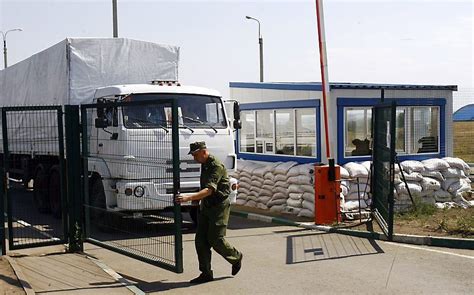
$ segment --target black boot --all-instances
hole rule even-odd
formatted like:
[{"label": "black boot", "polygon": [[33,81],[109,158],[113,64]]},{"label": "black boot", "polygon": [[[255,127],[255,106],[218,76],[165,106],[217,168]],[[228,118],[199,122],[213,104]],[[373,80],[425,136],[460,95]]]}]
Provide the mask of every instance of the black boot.
[{"label": "black boot", "polygon": [[240,271],[243,257],[243,255],[241,252],[241,256],[238,262],[233,265],[232,266],[232,275],[234,276]]},{"label": "black boot", "polygon": [[202,273],[197,277],[191,280],[190,283],[193,284],[200,284],[208,282],[213,281],[213,274],[212,272],[208,274]]}]

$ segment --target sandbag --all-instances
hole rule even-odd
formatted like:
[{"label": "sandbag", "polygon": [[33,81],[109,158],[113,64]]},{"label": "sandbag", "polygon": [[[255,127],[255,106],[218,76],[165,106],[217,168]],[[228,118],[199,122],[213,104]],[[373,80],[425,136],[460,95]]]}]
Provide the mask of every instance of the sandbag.
[{"label": "sandbag", "polygon": [[303,195],[303,193],[289,193],[289,198],[293,199],[294,200],[301,200]]},{"label": "sandbag", "polygon": [[268,210],[269,209],[265,204],[261,203],[257,203],[257,208],[264,210]]},{"label": "sandbag", "polygon": [[425,168],[425,169],[429,170],[436,171],[444,170],[450,168],[450,165],[445,160],[437,158],[432,158],[434,159],[429,159],[421,161]]},{"label": "sandbag", "polygon": [[285,188],[289,187],[289,186],[288,182],[284,181],[278,181],[273,184],[277,187],[285,187]]},{"label": "sandbag", "polygon": [[341,191],[343,195],[347,195],[349,191],[346,186],[341,185],[341,187],[340,185]]},{"label": "sandbag", "polygon": [[304,192],[314,194],[314,190],[315,190],[313,185],[299,185],[300,190],[302,190]]},{"label": "sandbag", "polygon": [[265,179],[263,183],[263,185],[267,185],[274,186],[275,184],[275,182],[274,181],[269,179]]},{"label": "sandbag", "polygon": [[409,173],[416,172],[420,172],[424,170],[424,166],[421,162],[413,160],[407,160],[400,163],[400,164],[403,170]]},{"label": "sandbag", "polygon": [[273,173],[272,172],[268,172],[264,175],[264,179],[265,181],[268,180],[274,181],[274,177],[275,177]]},{"label": "sandbag", "polygon": [[278,192],[279,193],[275,193],[272,197],[272,201],[273,200],[281,199],[286,200],[288,196],[287,195],[286,193],[282,193]]},{"label": "sandbag", "polygon": [[259,187],[263,186],[263,181],[253,180],[250,183],[250,185],[253,187],[251,188]]},{"label": "sandbag", "polygon": [[297,175],[299,176],[294,176],[290,177],[287,179],[288,183],[293,184],[312,184],[313,182],[311,177],[306,175]]},{"label": "sandbag", "polygon": [[365,161],[360,164],[362,165],[366,168],[369,173],[370,173],[371,169],[372,162],[370,161]]},{"label": "sandbag", "polygon": [[267,203],[266,205],[269,207],[281,205],[285,204],[286,206],[286,198],[282,198],[278,199],[272,199],[268,202]]},{"label": "sandbag", "polygon": [[400,175],[400,178],[403,182],[403,176],[404,176],[406,181],[417,182],[422,181],[423,177],[421,173],[417,172],[414,172],[410,173],[405,173],[402,175]]},{"label": "sandbag", "polygon": [[420,183],[422,187],[423,190],[439,190],[441,187],[441,183],[437,180],[433,178],[428,177],[424,177]]},{"label": "sandbag", "polygon": [[303,189],[298,185],[294,184],[290,184],[292,185],[289,185],[288,190],[289,193],[304,193]]},{"label": "sandbag", "polygon": [[296,215],[299,217],[303,217],[314,218],[314,213],[310,210],[304,208]]},{"label": "sandbag", "polygon": [[302,208],[297,208],[288,206],[286,207],[285,208],[283,212],[295,215],[299,214],[301,212]]},{"label": "sandbag", "polygon": [[279,186],[274,186],[272,190],[274,194],[281,193],[285,195],[287,195],[289,193],[288,188],[278,187]]},{"label": "sandbag", "polygon": [[447,178],[441,183],[443,190],[448,191],[448,189],[452,186],[450,185],[457,184],[460,188],[461,184],[462,186],[460,178],[456,178],[457,177],[453,178]]},{"label": "sandbag", "polygon": [[463,160],[459,158],[448,157],[444,157],[443,160],[444,160],[449,164],[451,168],[455,168],[463,170],[465,173],[469,173],[470,169],[470,166]]},{"label": "sandbag", "polygon": [[423,189],[419,196],[423,198],[426,197],[434,197],[434,193],[435,191],[436,190],[432,189],[427,190]]},{"label": "sandbag", "polygon": [[359,192],[361,193],[359,194],[356,192],[352,193],[351,193],[345,196],[345,200],[358,200],[360,195],[360,199],[364,199],[368,198],[368,194],[363,192]]},{"label": "sandbag", "polygon": [[281,204],[283,205],[278,205],[270,207],[269,211],[270,210],[272,212],[281,212],[285,211],[286,205],[287,204]]},{"label": "sandbag", "polygon": [[297,162],[291,161],[287,162],[284,162],[276,166],[273,171],[274,174],[280,174],[287,175],[289,169],[294,166],[297,165]]},{"label": "sandbag", "polygon": [[362,165],[354,162],[348,162],[350,163],[346,163],[343,167],[348,171],[351,178],[362,177],[367,178],[369,173],[367,169]]},{"label": "sandbag", "polygon": [[306,192],[302,195],[303,200],[310,201],[308,202],[312,202],[314,203],[315,198],[314,193],[310,193]]},{"label": "sandbag", "polygon": [[454,168],[449,168],[445,170],[444,170],[441,172],[444,177],[446,178],[450,178],[455,177],[462,178],[467,177],[462,169]]},{"label": "sandbag", "polygon": [[285,182],[287,181],[288,177],[286,175],[278,174],[276,175],[275,176],[273,180],[276,182],[280,181]]},{"label": "sandbag", "polygon": [[244,199],[237,198],[236,203],[238,205],[245,205],[247,201],[248,200]]},{"label": "sandbag", "polygon": [[434,192],[434,197],[437,203],[438,202],[448,202],[452,200],[452,196],[449,192],[442,190],[438,190]]},{"label": "sandbag", "polygon": [[434,205],[435,205],[436,201],[435,197],[433,196],[435,195],[429,195],[422,197],[421,200],[423,203]]},{"label": "sandbag", "polygon": [[312,211],[313,213],[315,209],[315,207],[314,203],[309,201],[303,200],[302,203],[302,208],[304,208]]},{"label": "sandbag", "polygon": [[408,194],[407,186],[407,184],[412,196],[418,195],[421,193],[422,189],[421,185],[419,183],[415,182],[408,182],[405,184],[406,183],[401,183],[396,186],[396,188],[399,194],[401,193],[404,194]]},{"label": "sandbag", "polygon": [[345,211],[352,211],[357,210],[360,208],[362,209],[367,208],[367,205],[365,201],[363,200],[360,201],[360,204],[358,201],[352,200],[354,201],[346,201],[342,206],[342,210]]},{"label": "sandbag", "polygon": [[345,179],[350,178],[350,175],[348,171],[342,166],[340,166],[340,175],[341,179]]},{"label": "sandbag", "polygon": [[287,200],[287,205],[291,207],[297,208],[301,208],[302,206],[302,201],[301,199],[297,200],[295,200],[290,198],[288,199]]},{"label": "sandbag", "polygon": [[437,171],[423,170],[421,173],[423,176],[428,177],[434,178],[439,180],[444,182],[445,178],[441,173],[442,172]]},{"label": "sandbag", "polygon": [[246,206],[255,208],[257,206],[257,202],[253,200],[248,200],[245,205]]},{"label": "sandbag", "polygon": [[351,187],[349,191],[349,194],[354,193],[358,193],[358,192],[362,193],[366,192],[367,194],[370,190],[370,186],[364,183],[360,184],[357,185],[357,183],[353,183],[352,182]]},{"label": "sandbag", "polygon": [[471,189],[471,187],[469,183],[468,183],[463,179],[461,179],[459,183],[457,182],[454,183],[446,190],[454,195],[457,193],[461,193],[465,191],[470,191]]}]

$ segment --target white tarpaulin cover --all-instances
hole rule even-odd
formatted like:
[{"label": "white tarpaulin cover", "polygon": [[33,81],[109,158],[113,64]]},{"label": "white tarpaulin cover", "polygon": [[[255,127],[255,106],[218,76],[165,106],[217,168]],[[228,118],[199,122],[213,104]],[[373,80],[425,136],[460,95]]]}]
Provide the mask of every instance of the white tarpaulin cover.
[{"label": "white tarpaulin cover", "polygon": [[59,43],[20,62],[0,72],[0,106],[20,106],[78,104],[91,103],[96,88],[112,85],[125,84],[148,83],[152,80],[178,80],[179,47],[121,38],[67,38]]}]

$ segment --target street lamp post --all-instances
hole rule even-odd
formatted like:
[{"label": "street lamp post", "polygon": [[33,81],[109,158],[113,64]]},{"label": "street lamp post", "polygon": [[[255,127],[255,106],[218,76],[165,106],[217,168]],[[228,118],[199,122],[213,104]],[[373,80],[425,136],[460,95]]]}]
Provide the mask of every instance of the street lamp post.
[{"label": "street lamp post", "polygon": [[3,40],[4,58],[4,68],[8,67],[7,66],[7,47],[6,38],[8,33],[14,31],[22,31],[22,29],[20,28],[15,28],[17,29],[12,29],[5,31],[7,32],[0,31],[1,35],[2,33]]},{"label": "street lamp post", "polygon": [[258,24],[258,30],[259,44],[260,62],[260,82],[263,82],[264,80],[263,67],[263,38],[261,34],[260,27],[260,22],[258,19],[248,16],[246,16],[246,20],[247,19],[255,20]]}]

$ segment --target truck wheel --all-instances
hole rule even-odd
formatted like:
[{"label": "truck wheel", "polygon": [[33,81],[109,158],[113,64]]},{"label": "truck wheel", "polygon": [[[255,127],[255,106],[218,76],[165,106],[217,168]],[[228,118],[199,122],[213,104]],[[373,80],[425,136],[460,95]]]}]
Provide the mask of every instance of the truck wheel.
[{"label": "truck wheel", "polygon": [[48,213],[50,210],[49,204],[49,200],[47,188],[47,175],[45,169],[43,165],[39,164],[36,168],[35,171],[33,185],[33,198],[35,206],[40,213]]},{"label": "truck wheel", "polygon": [[54,217],[58,219],[62,217],[61,186],[60,184],[61,180],[60,174],[60,170],[58,165],[54,165],[50,170],[49,183],[49,195],[50,205],[51,211]]},{"label": "truck wheel", "polygon": [[198,217],[200,209],[199,206],[191,206],[189,212],[189,214],[194,225],[197,226],[198,222]]},{"label": "truck wheel", "polygon": [[101,231],[106,232],[111,232],[109,217],[106,211],[106,198],[103,183],[100,177],[93,177],[90,182],[89,193],[89,198],[90,214],[91,224],[97,226]]}]

